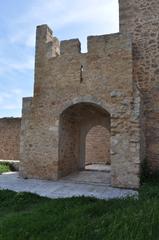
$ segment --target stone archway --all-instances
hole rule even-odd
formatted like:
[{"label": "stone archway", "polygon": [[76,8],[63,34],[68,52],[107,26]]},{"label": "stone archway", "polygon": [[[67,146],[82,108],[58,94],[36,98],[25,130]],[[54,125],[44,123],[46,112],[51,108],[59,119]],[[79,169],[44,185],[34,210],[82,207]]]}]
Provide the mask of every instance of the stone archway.
[{"label": "stone archway", "polygon": [[[104,109],[99,105],[86,102],[78,103],[71,105],[63,111],[60,116],[59,137],[59,175],[60,177],[68,175],[73,172],[85,169],[85,162],[86,148],[85,144],[87,135],[90,129],[98,125],[102,126],[110,131],[110,114]],[[109,141],[110,143],[110,138]]]},{"label": "stone archway", "polygon": [[93,165],[110,165],[111,161],[110,160],[110,129],[100,125],[95,125],[97,126],[92,127],[87,134],[85,143],[86,145],[85,164],[86,166]]}]

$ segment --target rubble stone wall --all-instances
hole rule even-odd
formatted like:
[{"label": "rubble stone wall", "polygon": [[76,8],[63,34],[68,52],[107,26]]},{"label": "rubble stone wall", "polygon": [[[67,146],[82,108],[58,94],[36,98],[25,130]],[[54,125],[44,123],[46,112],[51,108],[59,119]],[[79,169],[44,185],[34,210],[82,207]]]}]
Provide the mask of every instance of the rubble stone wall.
[{"label": "rubble stone wall", "polygon": [[0,159],[3,160],[19,160],[20,158],[19,154],[20,150],[20,134],[21,122],[21,118],[1,118],[0,121]]},{"label": "rubble stone wall", "polygon": [[144,125],[145,145],[146,154],[145,156],[148,161],[149,166],[152,171],[159,170],[159,43],[159,1],[153,0],[130,0],[119,0],[120,14],[120,31],[123,33],[131,34],[132,38],[133,46],[133,76],[134,82],[138,87],[143,97],[143,115],[145,119],[145,124],[142,120],[142,128]]}]

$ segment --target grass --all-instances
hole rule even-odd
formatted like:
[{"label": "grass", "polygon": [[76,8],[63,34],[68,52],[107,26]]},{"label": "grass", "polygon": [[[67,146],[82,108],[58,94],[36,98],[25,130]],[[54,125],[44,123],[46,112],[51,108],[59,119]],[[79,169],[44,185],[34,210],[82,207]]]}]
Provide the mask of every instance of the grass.
[{"label": "grass", "polygon": [[11,169],[9,165],[9,164],[4,163],[2,164],[1,162],[0,167],[0,174],[2,174],[2,173],[11,171]]},{"label": "grass", "polygon": [[119,200],[111,200],[107,201],[81,197],[79,198],[63,199],[53,200],[28,193],[17,193],[5,190],[0,192],[0,240],[117,240],[159,240],[159,178],[157,175],[155,178],[151,178],[140,188],[139,199],[130,198]]}]

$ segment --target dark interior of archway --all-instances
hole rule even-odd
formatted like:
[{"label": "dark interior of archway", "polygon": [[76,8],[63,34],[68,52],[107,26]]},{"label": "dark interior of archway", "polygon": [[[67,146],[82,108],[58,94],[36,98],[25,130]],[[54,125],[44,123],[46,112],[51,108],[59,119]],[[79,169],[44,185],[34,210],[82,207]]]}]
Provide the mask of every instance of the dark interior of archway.
[{"label": "dark interior of archway", "polygon": [[[107,154],[105,155],[106,159],[103,158],[97,159],[98,164],[102,160],[102,163],[107,164],[105,163],[110,163],[110,117],[109,113],[102,108],[94,104],[84,103],[80,103],[72,106],[68,108],[61,114],[60,121],[60,130],[59,153],[59,171],[60,177],[65,176],[75,171],[81,170],[85,169],[85,165],[89,163],[87,162],[88,158],[88,152],[85,151],[88,150],[88,147],[87,141],[91,131],[97,127],[97,131],[99,131],[99,127],[105,130],[106,138],[107,138],[105,142],[106,146],[106,150]],[[100,149],[100,144],[103,144],[103,142],[99,142],[100,138],[99,136],[97,142]],[[92,161],[89,158],[90,164],[95,163],[95,158],[93,158]],[[101,141],[104,141],[102,136]],[[94,139],[94,144],[97,139]],[[89,146],[91,149],[91,144]]]}]

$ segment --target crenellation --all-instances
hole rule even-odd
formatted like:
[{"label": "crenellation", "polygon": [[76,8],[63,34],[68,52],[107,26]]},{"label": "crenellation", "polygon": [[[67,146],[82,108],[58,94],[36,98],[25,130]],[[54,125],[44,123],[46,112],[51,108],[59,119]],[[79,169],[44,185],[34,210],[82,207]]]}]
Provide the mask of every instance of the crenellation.
[{"label": "crenellation", "polygon": [[33,98],[31,97],[24,97],[22,103],[23,103],[22,112],[23,110],[22,114],[24,114],[25,112],[29,112],[27,111],[31,109],[30,108],[32,101]]},{"label": "crenellation", "polygon": [[42,67],[45,63],[46,60],[50,58],[58,56],[60,53],[60,44],[59,40],[55,37],[53,36],[53,32],[46,24],[44,25],[38,26],[36,32],[36,60],[35,58],[36,67]]},{"label": "crenellation", "polygon": [[129,47],[130,51],[132,49],[132,45],[131,36],[130,37],[127,33],[126,35],[118,33],[114,33],[116,34],[110,34],[98,36],[89,36],[88,39],[88,53],[90,54],[94,54],[105,55],[113,52],[113,50],[114,48],[114,51],[118,51],[120,49],[128,49]]},{"label": "crenellation", "polygon": [[80,39],[70,39],[72,40],[67,40],[61,41],[60,46],[60,51],[61,55],[75,55],[81,53],[81,44],[79,40]]},{"label": "crenellation", "polygon": [[45,24],[37,26],[36,33],[36,38],[39,40],[40,39],[45,42],[48,42],[52,40],[53,38],[53,33],[52,29],[49,28],[47,24]]}]

